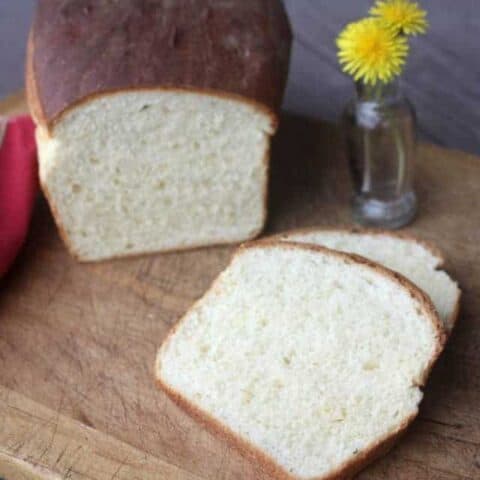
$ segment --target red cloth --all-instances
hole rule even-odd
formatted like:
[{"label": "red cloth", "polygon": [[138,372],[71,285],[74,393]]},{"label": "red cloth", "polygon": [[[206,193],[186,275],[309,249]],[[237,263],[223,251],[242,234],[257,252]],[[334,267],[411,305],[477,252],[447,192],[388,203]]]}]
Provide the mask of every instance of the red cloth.
[{"label": "red cloth", "polygon": [[34,137],[34,125],[30,117],[26,116],[9,119],[0,149],[0,277],[4,275],[12,264],[24,242],[26,237],[38,189],[38,177],[37,172],[36,149]]}]

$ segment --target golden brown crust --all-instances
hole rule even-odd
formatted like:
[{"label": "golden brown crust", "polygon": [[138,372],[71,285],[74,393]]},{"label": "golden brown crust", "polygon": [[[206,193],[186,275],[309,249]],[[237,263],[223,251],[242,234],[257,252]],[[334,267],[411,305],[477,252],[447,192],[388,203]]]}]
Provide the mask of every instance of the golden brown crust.
[{"label": "golden brown crust", "polygon": [[[222,272],[214,281],[203,297],[198,300],[172,327],[163,342],[158,352],[155,364],[155,379],[157,386],[163,390],[177,405],[212,432],[219,435],[246,457],[253,460],[267,473],[280,480],[299,480],[297,476],[292,475],[284,469],[272,458],[247,440],[243,438],[186,398],[179,392],[162,380],[160,358],[168,343],[190,311],[200,306],[210,291],[214,291],[222,277]],[[430,361],[425,370],[419,386],[424,384],[433,365],[443,348],[445,337],[438,314],[430,300],[425,294],[407,279],[363,257],[327,249],[320,246],[290,242],[278,242],[274,240],[269,239],[243,244],[233,255],[229,265],[233,263],[238,255],[246,249],[257,248],[270,248],[299,249],[317,252],[337,257],[348,263],[353,263],[361,265],[386,277],[408,290],[411,297],[417,301],[432,323],[437,334],[437,345]],[[309,480],[344,480],[356,474],[377,458],[387,453],[406,430],[418,413],[415,413],[405,420],[391,433],[379,439],[368,448],[340,466],[334,471],[325,476],[313,478]]]},{"label": "golden brown crust", "polygon": [[35,84],[36,94],[31,108],[37,110],[35,117],[50,131],[56,120],[69,110],[90,98],[110,92],[162,88],[176,88],[200,92],[219,92],[251,102],[275,116],[279,109],[287,75],[291,38],[291,32],[285,10],[280,0],[255,0],[247,2],[219,2],[215,0],[196,0],[194,8],[189,0],[166,1],[162,0],[127,0],[120,2],[92,2],[88,0],[40,1],[35,14],[27,63],[29,72],[27,82]]},{"label": "golden brown crust", "polygon": [[27,102],[31,114],[36,123],[45,128],[51,135],[55,126],[67,115],[76,108],[89,103],[103,97],[130,92],[164,92],[193,93],[213,96],[217,98],[240,102],[240,103],[249,105],[253,108],[269,117],[271,123],[272,133],[277,130],[279,122],[278,112],[270,107],[254,99],[231,92],[227,92],[216,89],[202,88],[193,88],[169,86],[140,86],[124,88],[114,88],[106,89],[101,92],[94,92],[74,101],[48,121],[45,114],[45,110],[41,102],[37,86],[34,59],[35,55],[34,28],[32,27],[28,37],[25,76]]}]

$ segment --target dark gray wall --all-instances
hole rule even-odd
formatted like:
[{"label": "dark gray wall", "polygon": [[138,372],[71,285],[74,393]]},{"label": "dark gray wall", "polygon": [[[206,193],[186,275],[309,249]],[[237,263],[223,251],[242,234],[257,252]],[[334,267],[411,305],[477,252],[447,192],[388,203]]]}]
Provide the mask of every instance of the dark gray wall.
[{"label": "dark gray wall", "polygon": [[0,97],[3,97],[14,91],[19,90],[23,85],[23,79],[24,61],[26,40],[35,0],[0,0]]},{"label": "dark gray wall", "polygon": [[[403,82],[407,94],[417,110],[421,134],[436,143],[480,154],[480,0],[420,0],[421,5],[428,9],[430,29],[427,35],[414,38],[410,55]],[[334,42],[336,36],[344,24],[366,14],[372,0],[285,0],[295,35],[291,73],[286,99],[286,107],[291,110],[332,120],[337,118],[344,102],[352,93],[352,82],[339,71]]]},{"label": "dark gray wall", "polygon": [[[428,9],[431,27],[428,35],[414,39],[410,58],[404,80],[405,90],[417,109],[421,134],[430,140],[443,145],[471,151],[480,155],[480,0],[421,0],[421,4]],[[339,71],[335,53],[334,38],[344,24],[365,14],[372,2],[368,0],[285,0],[295,34],[291,72],[286,97],[286,108],[292,111],[334,121],[338,116],[345,101],[352,93],[352,82]],[[25,43],[34,0],[0,0],[0,97],[20,88],[23,82],[23,63]]]}]

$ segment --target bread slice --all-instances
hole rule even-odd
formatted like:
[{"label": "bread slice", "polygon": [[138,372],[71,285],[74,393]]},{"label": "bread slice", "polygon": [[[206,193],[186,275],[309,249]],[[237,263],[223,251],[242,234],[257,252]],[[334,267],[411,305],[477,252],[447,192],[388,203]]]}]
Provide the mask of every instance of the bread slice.
[{"label": "bread slice", "polygon": [[315,246],[277,242],[260,242],[241,248],[210,289],[174,327],[159,351],[156,363],[157,382],[179,405],[261,463],[265,470],[281,479],[322,479],[345,478],[385,451],[416,415],[422,396],[421,387],[443,344],[444,335],[434,307],[426,295],[404,278],[365,259]]},{"label": "bread slice", "polygon": [[410,236],[403,234],[364,229],[331,229],[313,228],[287,232],[276,237],[280,240],[308,243],[363,256],[405,276],[429,295],[439,314],[446,331],[450,333],[454,326],[458,315],[461,292],[457,284],[448,274],[441,270],[444,263],[444,258],[442,254],[436,247]]}]

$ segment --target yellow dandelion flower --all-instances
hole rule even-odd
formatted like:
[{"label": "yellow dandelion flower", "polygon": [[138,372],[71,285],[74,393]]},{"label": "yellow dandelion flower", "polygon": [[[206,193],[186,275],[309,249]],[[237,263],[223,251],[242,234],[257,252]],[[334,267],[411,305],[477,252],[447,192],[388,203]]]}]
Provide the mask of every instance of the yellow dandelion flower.
[{"label": "yellow dandelion flower", "polygon": [[405,63],[409,47],[405,37],[396,35],[392,30],[385,28],[383,22],[374,18],[367,18],[347,25],[337,37],[338,57],[344,72],[351,74],[356,81],[362,80],[364,83],[374,85],[378,82],[387,83],[400,74]]},{"label": "yellow dandelion flower", "polygon": [[408,35],[424,34],[428,27],[428,22],[426,18],[427,13],[415,2],[407,0],[377,0],[374,6],[371,8],[370,13],[376,17],[382,20],[397,33],[402,33]]}]

